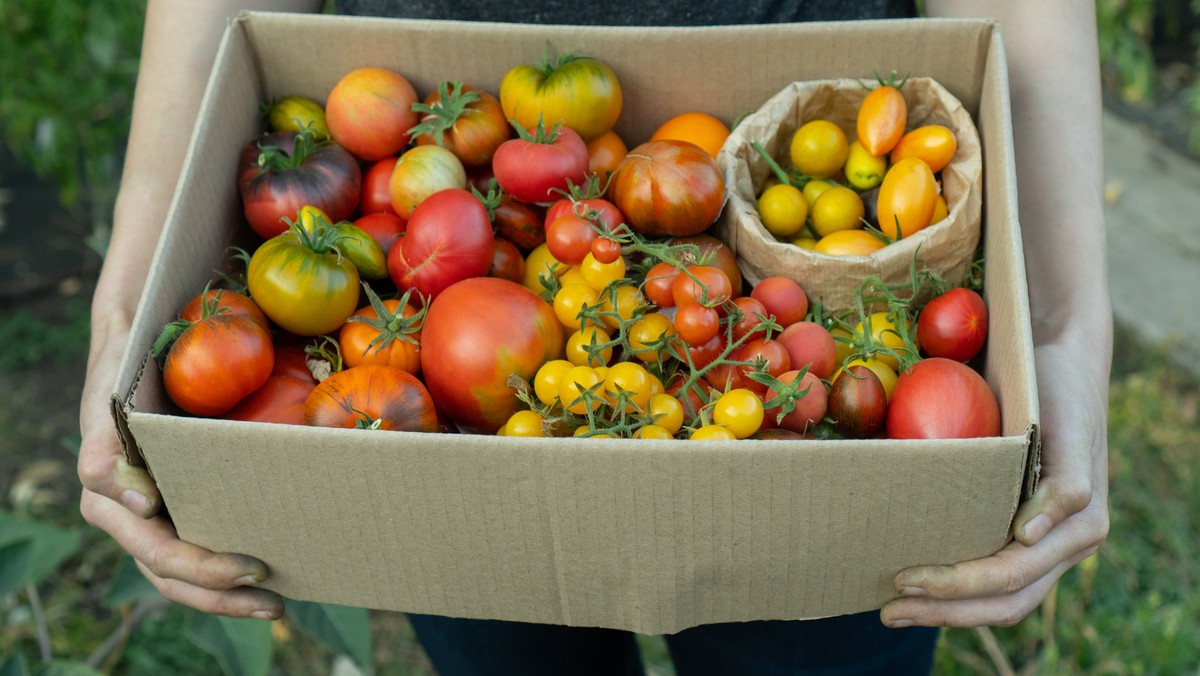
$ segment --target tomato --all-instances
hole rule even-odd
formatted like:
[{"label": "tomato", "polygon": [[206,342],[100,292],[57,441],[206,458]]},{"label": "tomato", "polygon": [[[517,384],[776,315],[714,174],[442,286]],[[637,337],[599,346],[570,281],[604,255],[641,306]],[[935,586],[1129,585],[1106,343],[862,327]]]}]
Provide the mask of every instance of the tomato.
[{"label": "tomato", "polygon": [[740,316],[735,322],[732,328],[732,338],[736,341],[753,331],[763,323],[763,318],[770,317],[769,313],[760,301],[750,296],[741,296],[733,300]]},{"label": "tomato", "polygon": [[381,245],[376,241],[374,237],[352,223],[343,221],[331,226],[337,234],[335,245],[337,251],[354,265],[362,277],[375,280],[382,279],[388,276],[386,257]]},{"label": "tomato", "polygon": [[618,166],[609,185],[609,198],[626,217],[627,224],[637,232],[650,236],[689,236],[701,233],[717,219],[726,200],[725,181],[714,159],[694,144],[672,139],[646,142],[630,151]]},{"label": "tomato", "polygon": [[646,297],[653,303],[661,308],[669,308],[675,306],[672,290],[676,278],[680,273],[680,269],[674,265],[664,262],[660,262],[651,267],[646,275],[642,290]]},{"label": "tomato", "polygon": [[394,215],[398,215],[392,205],[390,190],[390,180],[398,158],[397,156],[389,156],[372,163],[363,174],[359,202],[357,209],[358,215],[364,215],[381,212],[386,212]]},{"label": "tomato", "polygon": [[311,130],[315,138],[319,140],[330,138],[323,107],[315,101],[301,96],[286,96],[273,101],[268,108],[267,115],[268,129],[273,132],[278,131],[298,132],[306,128]]},{"label": "tomato", "polygon": [[310,378],[302,379],[287,375],[271,375],[263,385],[244,398],[230,410],[220,416],[223,419],[244,421],[299,425],[304,425],[304,406],[307,398],[316,385],[316,381]]},{"label": "tomato", "polygon": [[811,210],[817,198],[827,189],[834,185],[828,181],[823,179],[814,179],[806,182],[802,190],[809,208]]},{"label": "tomato", "polygon": [[669,348],[669,355],[685,364],[689,363],[697,369],[703,369],[712,363],[725,351],[726,343],[725,335],[719,334],[702,345],[694,346],[673,342]]},{"label": "tomato", "polygon": [[434,298],[453,283],[469,278],[487,275],[494,257],[494,236],[486,208],[474,195],[463,189],[451,188],[432,194],[415,209],[408,223],[406,234],[388,255],[388,268],[392,279],[401,290],[415,289],[428,298]]},{"label": "tomato", "polygon": [[586,177],[588,164],[587,146],[572,128],[556,126],[548,131],[540,124],[533,135],[523,129],[518,130],[520,137],[507,140],[497,149],[492,164],[497,183],[504,191],[520,201],[530,203],[544,203],[554,201],[569,189],[569,184],[582,184]]},{"label": "tomato", "polygon": [[599,236],[591,220],[572,212],[566,212],[547,222],[546,231],[546,243],[556,259],[569,265],[579,265],[590,252],[592,244]]},{"label": "tomato", "polygon": [[716,401],[712,410],[713,422],[729,430],[736,438],[741,439],[747,438],[757,432],[762,424],[764,417],[764,404],[757,394],[747,389],[737,388],[724,393]]},{"label": "tomato", "polygon": [[271,375],[276,376],[284,375],[303,380],[311,381],[313,385],[317,382],[308,365],[309,356],[304,344],[293,342],[281,342],[277,340],[274,346],[275,359]]},{"label": "tomato", "polygon": [[894,387],[897,380],[897,372],[877,358],[869,357],[867,358],[858,358],[847,361],[845,365],[833,374],[834,382],[845,373],[845,371],[859,365],[867,367],[877,376],[884,388],[886,399],[890,402],[893,396]]},{"label": "tomato", "polygon": [[486,276],[496,277],[519,283],[524,280],[525,270],[525,264],[524,259],[515,244],[501,237],[495,237],[494,242],[494,249],[492,262]]},{"label": "tomato", "polygon": [[395,212],[403,218],[411,220],[413,212],[422,201],[434,193],[451,188],[466,189],[466,174],[462,162],[447,149],[434,145],[413,147],[398,158],[389,181],[389,192]]},{"label": "tomato", "polygon": [[789,146],[790,158],[793,166],[808,177],[815,178],[828,178],[834,175],[844,166],[848,153],[848,141],[845,133],[839,126],[827,120],[813,120],[804,124],[794,132]]},{"label": "tomato", "polygon": [[637,318],[629,327],[627,331],[627,340],[630,352],[634,357],[645,363],[656,362],[663,358],[667,348],[675,342],[675,330],[672,321],[661,313],[653,312]]},{"label": "tomato", "polygon": [[866,151],[860,141],[856,140],[850,144],[844,171],[847,181],[854,189],[861,191],[868,190],[879,185],[882,181],[888,165],[888,161],[885,155],[873,155]]},{"label": "tomato", "polygon": [[675,305],[681,307],[686,304],[699,304],[709,307],[715,307],[730,299],[733,294],[731,282],[726,274],[719,268],[712,266],[689,265],[675,277],[672,286],[672,295]]},{"label": "tomato", "polygon": [[975,371],[961,362],[935,357],[920,361],[897,379],[888,409],[887,420],[887,433],[890,438],[942,439],[997,436],[1000,432],[1000,412],[997,400],[984,379]]},{"label": "tomato", "polygon": [[[580,264],[580,271],[585,281],[590,287],[599,292],[609,285],[614,284],[624,278],[627,269],[625,260],[619,256],[607,263],[600,262],[590,251]],[[593,247],[596,241],[602,241],[598,239],[593,242]]]},{"label": "tomato", "polygon": [[633,434],[633,438],[642,439],[661,439],[665,440],[674,438],[672,433],[665,428],[654,424],[640,426]]},{"label": "tomato", "polygon": [[923,229],[931,223],[937,195],[937,185],[928,165],[916,157],[909,157],[899,161],[889,169],[880,188],[878,199],[878,213],[879,229],[892,239],[910,236]]},{"label": "tomato", "polygon": [[520,405],[515,391],[508,384],[509,375],[516,375],[528,382],[545,362],[562,357],[563,331],[551,307],[529,289],[506,280],[482,277],[460,281],[446,288],[429,306],[422,331],[422,368],[428,389],[439,409],[464,431],[489,434],[495,432]]},{"label": "tomato", "polygon": [[636,311],[647,303],[637,287],[631,284],[616,284],[600,292],[600,318],[607,328],[613,331],[618,330],[622,322],[628,322],[632,321]]},{"label": "tomato", "polygon": [[669,119],[657,128],[650,138],[651,141],[669,139],[691,142],[698,146],[715,159],[719,151],[730,133],[729,127],[723,122],[710,114],[702,112],[685,112]]},{"label": "tomato", "polygon": [[226,289],[207,289],[195,297],[185,305],[179,316],[181,320],[191,323],[198,321],[205,316],[207,304],[207,314],[211,315],[220,314],[239,314],[248,316],[257,321],[266,329],[270,329],[269,323],[263,312],[251,298],[239,292]]},{"label": "tomato", "polygon": [[684,413],[681,403],[673,396],[664,392],[651,394],[647,407],[646,413],[653,423],[667,431],[670,436],[678,432],[683,423]]},{"label": "tomato", "polygon": [[283,329],[300,336],[313,336],[334,332],[357,308],[360,275],[354,265],[333,248],[337,233],[331,228],[322,228],[310,234],[298,226],[289,231],[266,241],[252,255],[247,271],[247,283],[250,294],[266,315]]},{"label": "tomato", "polygon": [[362,177],[358,163],[348,152],[332,142],[318,142],[308,133],[276,132],[259,138],[245,145],[239,160],[238,184],[243,203],[244,214],[251,228],[265,240],[288,230],[283,218],[294,219],[302,206],[311,205],[318,207],[336,221],[350,219],[358,203]]},{"label": "tomato", "polygon": [[793,369],[800,369],[807,365],[810,372],[822,379],[830,378],[838,363],[836,342],[832,334],[822,325],[808,321],[800,321],[786,327],[776,338],[786,349]]},{"label": "tomato", "polygon": [[[897,328],[896,324],[893,319],[889,317],[887,312],[879,311],[870,314],[866,321],[861,321],[854,327],[854,333],[859,336],[866,335],[866,324],[870,323],[870,335],[874,344],[895,352],[902,356],[916,356],[910,347],[906,345]],[[883,352],[878,352],[875,357],[894,371],[899,368],[900,362],[896,356]],[[908,329],[908,335],[910,340],[915,338],[910,319]]]},{"label": "tomato", "polygon": [[977,292],[964,288],[954,288],[931,300],[920,312],[917,319],[917,338],[922,350],[928,355],[966,362],[977,354],[986,340],[988,329],[988,312],[985,302]]},{"label": "tomato", "polygon": [[772,186],[763,191],[757,201],[757,210],[763,225],[769,233],[778,238],[786,239],[795,235],[804,229],[808,214],[808,206],[801,190],[791,185],[779,183]]},{"label": "tomato", "polygon": [[895,147],[903,135],[907,122],[907,104],[899,89],[890,85],[881,84],[870,92],[861,103],[857,114],[856,127],[858,140],[869,154],[876,156],[885,155]]},{"label": "tomato", "polygon": [[402,369],[388,366],[367,364],[344,370],[333,374],[315,387],[306,400],[304,412],[305,424],[313,426],[421,432],[436,432],[439,426],[433,401],[425,387],[414,375]]},{"label": "tomato", "polygon": [[914,129],[903,136],[891,152],[891,160],[893,164],[908,157],[915,157],[924,161],[935,174],[945,168],[953,158],[957,150],[957,142],[953,132],[943,125],[925,125]]},{"label": "tomato", "polygon": [[549,276],[561,277],[567,270],[569,266],[559,261],[550,253],[548,245],[544,243],[534,248],[526,257],[524,279],[522,283],[526,288],[536,293],[540,294],[545,288],[540,278],[544,277],[549,281]]},{"label": "tomato", "polygon": [[690,236],[672,238],[669,242],[672,246],[685,244],[696,246],[701,257],[693,262],[707,261],[703,264],[721,269],[729,279],[734,295],[740,295],[743,285],[743,279],[737,261],[736,255],[722,241],[711,235],[704,233]]},{"label": "tomato", "polygon": [[711,424],[702,426],[691,433],[688,439],[699,441],[728,441],[737,439],[736,435],[727,428],[716,424]]},{"label": "tomato", "polygon": [[622,89],[614,72],[602,62],[590,57],[567,54],[561,55],[556,64],[551,64],[548,57],[536,67],[529,65],[516,66],[507,72],[500,84],[499,97],[505,116],[527,129],[533,129],[542,121],[549,126],[561,121],[586,141],[595,139],[611,129],[619,117],[623,105]]},{"label": "tomato", "polygon": [[685,393],[686,378],[679,372],[669,383],[665,394],[674,398],[679,405],[682,412],[682,418],[689,420],[694,419],[704,406],[705,400],[702,396],[704,385],[701,381],[688,386]]},{"label": "tomato", "polygon": [[549,223],[565,213],[573,213],[586,218],[599,225],[602,231],[611,232],[615,230],[625,221],[625,217],[613,203],[603,198],[591,198],[577,199],[573,197],[556,200],[546,211],[546,222]]},{"label": "tomato", "polygon": [[[607,237],[600,237],[592,242],[590,249],[590,253],[593,259],[598,263],[605,265],[614,264],[621,259],[621,244],[617,241]],[[622,260],[621,275],[617,275],[619,279],[624,273],[624,265]]]},{"label": "tomato", "polygon": [[683,341],[692,346],[701,346],[716,337],[720,328],[720,317],[716,310],[693,302],[689,302],[679,306],[674,318],[674,324],[677,334]]},{"label": "tomato", "polygon": [[651,374],[641,365],[635,362],[623,361],[612,365],[605,374],[600,392],[606,402],[615,408],[621,399],[625,400],[623,409],[626,413],[647,411],[653,391]]},{"label": "tomato", "polygon": [[850,438],[868,438],[874,436],[883,429],[887,412],[887,397],[883,384],[871,369],[862,365],[854,365],[833,381],[828,394],[828,414],[834,421],[834,428],[841,434]]},{"label": "tomato", "polygon": [[326,116],[331,138],[355,156],[366,161],[375,161],[398,153],[408,146],[410,139],[409,131],[417,122],[417,113],[411,108],[419,99],[408,79],[398,73],[384,68],[366,67],[352,70],[341,77],[331,90],[326,101]]},{"label": "tomato", "polygon": [[604,381],[592,366],[581,365],[573,367],[564,374],[560,383],[559,398],[565,410],[581,416],[589,411],[594,411],[602,405],[603,399],[600,390]]},{"label": "tomato", "polygon": [[628,149],[623,139],[613,131],[610,130],[586,143],[589,157],[588,173],[596,175],[603,181],[614,171],[619,163],[627,153]]},{"label": "tomato", "polygon": [[844,230],[831,233],[821,238],[814,247],[815,252],[831,256],[869,256],[885,246],[884,242],[870,232],[863,230]]},{"label": "tomato", "polygon": [[752,338],[734,351],[732,357],[735,361],[755,364],[755,366],[736,366],[737,376],[743,384],[739,385],[760,394],[767,390],[767,386],[752,379],[749,374],[755,371],[766,373],[777,378],[792,368],[789,354],[783,344],[774,339]]},{"label": "tomato", "polygon": [[604,367],[611,361],[613,350],[611,346],[600,348],[612,342],[611,336],[604,330],[593,325],[588,325],[570,333],[566,341],[564,352],[565,359],[575,365],[585,365],[595,367]]},{"label": "tomato", "polygon": [[548,406],[553,405],[559,401],[560,384],[563,377],[575,364],[567,360],[561,359],[554,359],[546,362],[538,369],[533,380],[534,391],[539,401]]},{"label": "tomato", "polygon": [[263,385],[271,375],[274,359],[274,350],[269,332],[258,320],[242,314],[221,313],[206,316],[196,322],[188,324],[172,343],[163,366],[163,383],[168,395],[180,408],[195,415],[214,416],[225,412]]},{"label": "tomato", "polygon": [[407,222],[395,214],[389,207],[389,211],[374,212],[363,215],[354,221],[355,226],[372,237],[376,241],[385,257],[398,240],[402,237],[407,228]]},{"label": "tomato", "polygon": [[420,123],[410,131],[418,145],[435,144],[447,148],[467,167],[488,166],[498,146],[511,137],[507,118],[496,97],[485,91],[456,82],[442,82],[423,102],[414,106],[415,111],[422,114]]},{"label": "tomato", "polygon": [[861,197],[852,190],[843,186],[832,186],[820,193],[812,206],[811,215],[812,230],[821,238],[835,232],[848,230],[861,229],[865,210]]},{"label": "tomato", "polygon": [[583,322],[578,315],[586,307],[590,308],[599,306],[599,296],[596,290],[585,283],[569,283],[562,286],[554,296],[553,306],[556,317],[568,330],[578,330]]},{"label": "tomato", "polygon": [[763,279],[751,289],[751,297],[761,303],[769,315],[773,315],[777,324],[784,328],[804,320],[808,310],[808,299],[802,287],[795,281],[789,278],[780,276],[772,276]]},{"label": "tomato", "polygon": [[546,241],[546,237],[543,216],[539,207],[518,201],[506,194],[502,194],[499,204],[493,209],[493,221],[497,236],[510,241],[523,251],[531,251]]},{"label": "tomato", "polygon": [[380,300],[371,293],[371,305],[355,312],[339,330],[338,341],[345,366],[349,368],[364,364],[386,365],[402,369],[415,375],[420,374],[420,330],[423,314],[409,303],[394,299]]},{"label": "tomato", "polygon": [[934,211],[931,220],[931,225],[938,223],[948,217],[948,206],[943,194],[939,193],[936,198]]},{"label": "tomato", "polygon": [[512,414],[506,423],[497,433],[505,436],[522,437],[548,437],[545,427],[546,420],[544,416],[532,410],[521,410]]},{"label": "tomato", "polygon": [[[767,414],[780,428],[799,433],[809,431],[825,417],[828,401],[825,385],[815,374],[808,372],[801,377],[799,370],[790,370],[776,376],[785,387],[772,387],[764,398],[767,406]],[[783,409],[770,407],[777,400],[792,402],[794,409],[779,419]]]}]

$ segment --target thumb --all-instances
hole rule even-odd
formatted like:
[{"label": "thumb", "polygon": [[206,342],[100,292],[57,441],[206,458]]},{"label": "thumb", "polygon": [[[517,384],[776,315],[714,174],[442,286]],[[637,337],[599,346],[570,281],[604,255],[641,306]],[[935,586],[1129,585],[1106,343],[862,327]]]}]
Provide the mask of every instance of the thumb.
[{"label": "thumb", "polygon": [[1074,478],[1047,476],[1041,481],[1033,496],[1019,507],[1013,523],[1013,533],[1016,540],[1026,546],[1033,546],[1062,521],[1086,508],[1092,498],[1092,488],[1090,479],[1085,474]]}]

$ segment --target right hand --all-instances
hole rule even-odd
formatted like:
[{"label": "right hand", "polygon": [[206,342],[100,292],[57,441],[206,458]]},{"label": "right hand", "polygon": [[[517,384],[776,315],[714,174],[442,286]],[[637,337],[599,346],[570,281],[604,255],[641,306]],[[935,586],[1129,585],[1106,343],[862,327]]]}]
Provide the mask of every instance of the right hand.
[{"label": "right hand", "polygon": [[282,598],[273,592],[250,587],[266,579],[270,571],[262,561],[241,554],[217,553],[180,540],[171,521],[162,513],[162,498],[151,476],[142,468],[127,463],[110,411],[110,399],[129,329],[129,318],[94,312],[92,344],[81,406],[82,441],[77,470],[83,487],[80,509],[87,523],[108,533],[134,558],[142,574],[168,599],[208,613],[273,620],[282,616],[284,608]]}]

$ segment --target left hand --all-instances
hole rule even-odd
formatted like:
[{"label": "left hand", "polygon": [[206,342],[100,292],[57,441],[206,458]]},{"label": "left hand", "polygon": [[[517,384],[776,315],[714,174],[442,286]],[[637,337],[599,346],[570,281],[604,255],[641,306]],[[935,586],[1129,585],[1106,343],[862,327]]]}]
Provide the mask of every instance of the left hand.
[{"label": "left hand", "polygon": [[1097,382],[1090,376],[1096,369],[1068,366],[1078,359],[1066,345],[1050,344],[1035,349],[1038,370],[1042,428],[1042,475],[1034,495],[1019,508],[1013,524],[1014,540],[991,557],[949,565],[918,566],[901,571],[894,580],[899,597],[881,609],[881,621],[889,627],[924,626],[972,627],[985,625],[1012,626],[1032,612],[1067,570],[1096,551],[1107,536],[1109,524],[1107,494],[1107,381]]}]

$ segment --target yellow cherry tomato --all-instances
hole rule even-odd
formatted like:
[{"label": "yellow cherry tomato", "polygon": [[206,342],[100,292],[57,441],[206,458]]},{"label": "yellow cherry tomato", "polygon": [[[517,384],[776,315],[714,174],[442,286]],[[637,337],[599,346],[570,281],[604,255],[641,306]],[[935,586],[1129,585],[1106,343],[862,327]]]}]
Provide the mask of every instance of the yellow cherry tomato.
[{"label": "yellow cherry tomato", "polygon": [[589,252],[579,267],[581,274],[586,284],[597,292],[602,291],[607,285],[624,278],[626,271],[626,263],[624,257],[618,256],[612,263],[604,263],[597,261],[593,255]]},{"label": "yellow cherry tomato", "polygon": [[849,146],[845,132],[834,123],[826,120],[813,120],[802,125],[793,135],[790,145],[790,156],[793,166],[806,175],[813,178],[827,178],[833,175],[845,165]]},{"label": "yellow cherry tomato", "polygon": [[612,356],[613,347],[606,347],[598,352],[589,353],[589,347],[604,345],[610,342],[611,338],[607,332],[595,326],[587,326],[570,334],[566,342],[564,353],[566,360],[576,365],[584,365],[594,367],[607,365]]},{"label": "yellow cherry tomato", "polygon": [[780,183],[766,189],[758,198],[757,207],[763,226],[775,237],[785,239],[793,236],[803,229],[808,215],[808,207],[802,192],[794,186]]},{"label": "yellow cherry tomato", "polygon": [[818,196],[812,207],[811,222],[814,231],[820,238],[837,231],[862,229],[862,219],[865,213],[864,206],[861,197],[852,190],[843,186],[831,186]]},{"label": "yellow cherry tomato", "polygon": [[538,277],[544,276],[548,279],[552,275],[561,277],[569,267],[556,259],[550,251],[547,244],[543,243],[533,249],[527,256],[525,262],[525,271],[522,285],[534,292],[540,294],[545,288]]},{"label": "yellow cherry tomato", "polygon": [[575,366],[564,374],[560,386],[559,398],[565,410],[582,416],[590,409],[594,411],[603,403],[597,387],[603,382],[595,370],[587,366]]},{"label": "yellow cherry tomato", "polygon": [[675,337],[675,330],[673,322],[661,313],[654,312],[646,314],[634,321],[629,328],[627,338],[631,353],[638,359],[645,363],[658,362],[660,354],[659,349],[668,349],[658,344],[665,338]]},{"label": "yellow cherry tomato", "polygon": [[679,431],[683,423],[684,413],[681,403],[673,396],[661,392],[652,394],[649,401],[647,413],[652,420],[654,425],[663,428],[672,436]]},{"label": "yellow cherry tomato", "polygon": [[802,189],[803,193],[810,211],[819,195],[834,185],[828,181],[823,179],[814,179],[807,182]]},{"label": "yellow cherry tomato", "polygon": [[815,250],[818,240],[810,236],[802,236],[794,239],[790,242],[794,245],[807,250]]},{"label": "yellow cherry tomato", "polygon": [[896,372],[880,360],[876,358],[861,358],[848,361],[844,366],[836,371],[831,379],[831,383],[841,376],[842,372],[852,366],[857,365],[863,365],[870,369],[879,379],[884,388],[886,397],[889,402],[891,401],[893,390],[898,377]]},{"label": "yellow cherry tomato", "polygon": [[673,435],[666,429],[658,425],[651,424],[640,427],[633,434],[633,438],[658,439],[672,439]]},{"label": "yellow cherry tomato", "polygon": [[563,326],[570,330],[578,330],[584,322],[579,315],[586,308],[593,308],[599,306],[599,300],[597,292],[587,284],[573,283],[565,283],[554,296],[553,306],[555,315]]},{"label": "yellow cherry tomato", "polygon": [[535,395],[543,404],[552,405],[558,401],[560,384],[563,376],[576,365],[564,359],[555,359],[547,362],[540,367],[535,375],[533,384]]},{"label": "yellow cherry tomato", "polygon": [[712,411],[714,423],[727,429],[740,439],[746,438],[757,432],[763,422],[764,414],[764,405],[759,396],[744,388],[735,388],[721,395],[715,403]]},{"label": "yellow cherry tomato", "polygon": [[571,284],[579,284],[587,286],[587,281],[583,276],[582,271],[579,265],[569,265],[565,270],[560,277],[560,284],[564,286]]},{"label": "yellow cherry tomato", "polygon": [[626,361],[611,365],[604,377],[604,385],[601,390],[605,400],[611,405],[615,405],[619,397],[623,396],[626,403],[624,409],[627,413],[635,411],[645,411],[652,395],[652,385],[650,373],[641,364]]},{"label": "yellow cherry tomato", "polygon": [[[603,291],[600,295],[600,312],[613,314],[601,314],[600,318],[607,328],[613,331],[618,331],[621,321],[627,322],[631,321],[637,308],[647,303],[637,286],[630,284],[622,284]],[[614,305],[614,295],[616,300]]]},{"label": "yellow cherry tomato", "polygon": [[544,437],[549,436],[544,428],[545,418],[540,414],[531,410],[521,410],[516,412],[511,416],[503,427],[505,436],[524,437]]},{"label": "yellow cherry tomato", "polygon": [[705,440],[736,440],[737,438],[733,432],[723,426],[714,424],[705,425],[697,429],[690,435],[689,439],[698,441]]},{"label": "yellow cherry tomato", "polygon": [[818,240],[813,250],[819,253],[832,256],[868,256],[885,246],[884,242],[871,233],[864,230],[844,230],[831,233]]},{"label": "yellow cherry tomato", "polygon": [[[887,312],[880,311],[871,313],[868,317],[870,325],[870,334],[875,342],[891,350],[901,353],[907,353],[904,342],[897,331],[895,322],[889,318]],[[895,371],[899,366],[899,360],[890,354],[880,353],[875,357]],[[860,321],[855,327],[854,332],[860,335],[866,335],[865,321]],[[915,328],[910,320],[908,331],[911,340],[915,342],[916,333]]]},{"label": "yellow cherry tomato", "polygon": [[840,326],[837,326],[830,329],[830,333],[835,338],[836,361],[839,366],[845,363],[845,362],[854,349],[850,342],[854,336],[850,331]]}]

